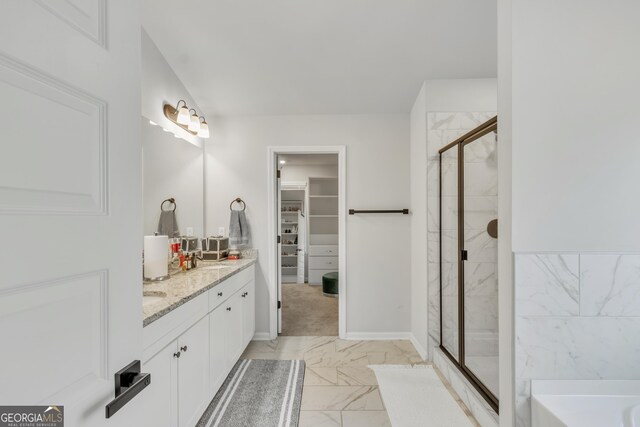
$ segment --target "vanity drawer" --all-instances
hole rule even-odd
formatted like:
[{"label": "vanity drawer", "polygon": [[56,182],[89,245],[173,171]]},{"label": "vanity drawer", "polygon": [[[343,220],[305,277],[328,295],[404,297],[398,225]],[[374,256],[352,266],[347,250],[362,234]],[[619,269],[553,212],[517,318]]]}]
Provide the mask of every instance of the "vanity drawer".
[{"label": "vanity drawer", "polygon": [[338,245],[313,245],[309,247],[309,255],[312,256],[334,256],[332,257],[338,256]]},{"label": "vanity drawer", "polygon": [[234,294],[236,292],[254,278],[255,272],[254,266],[250,266],[250,267],[230,277],[209,290],[209,311],[211,311]]},{"label": "vanity drawer", "polygon": [[337,271],[339,264],[339,257],[323,256],[309,256],[309,269],[332,269],[335,271]]}]

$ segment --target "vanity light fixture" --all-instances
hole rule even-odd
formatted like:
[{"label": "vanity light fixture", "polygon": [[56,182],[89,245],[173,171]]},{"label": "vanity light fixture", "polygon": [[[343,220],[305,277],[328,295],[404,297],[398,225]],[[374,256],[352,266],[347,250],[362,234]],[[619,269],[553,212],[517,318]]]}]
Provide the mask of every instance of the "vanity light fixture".
[{"label": "vanity light fixture", "polygon": [[196,112],[194,108],[188,111],[190,112],[193,111],[193,113],[191,116],[190,121],[188,125],[188,130],[189,130],[196,133],[200,130],[200,122],[199,117]]},{"label": "vanity light fixture", "polygon": [[[179,124],[185,125],[189,124],[191,119],[190,115],[189,110],[184,100],[179,100],[176,106],[177,113],[177,117],[175,121]],[[184,103],[182,107],[180,107],[180,103]]]},{"label": "vanity light fixture", "polygon": [[203,115],[199,118],[203,120],[200,123],[200,130],[199,130],[197,135],[200,137],[205,138],[209,138],[210,134],[209,131],[209,127]]},{"label": "vanity light fixture", "polygon": [[179,100],[175,107],[170,104],[165,104],[163,108],[165,117],[178,126],[192,135],[204,138],[209,138],[210,135],[208,125],[204,119],[201,121],[195,109],[189,109],[185,101],[183,100]]}]

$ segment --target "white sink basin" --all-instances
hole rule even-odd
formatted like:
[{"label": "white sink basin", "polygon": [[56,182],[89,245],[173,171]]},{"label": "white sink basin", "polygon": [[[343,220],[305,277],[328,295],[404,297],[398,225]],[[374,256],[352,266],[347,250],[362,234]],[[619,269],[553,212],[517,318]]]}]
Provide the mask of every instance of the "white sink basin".
[{"label": "white sink basin", "polygon": [[160,301],[166,297],[166,293],[158,291],[146,291],[148,292],[143,292],[143,306],[145,306]]}]

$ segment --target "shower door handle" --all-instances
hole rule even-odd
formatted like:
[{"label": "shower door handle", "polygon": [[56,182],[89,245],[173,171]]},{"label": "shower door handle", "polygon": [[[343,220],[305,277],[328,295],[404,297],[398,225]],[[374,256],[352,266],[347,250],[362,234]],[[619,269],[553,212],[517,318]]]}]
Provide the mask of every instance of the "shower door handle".
[{"label": "shower door handle", "polygon": [[461,250],[461,260],[463,261],[467,261],[468,259],[468,251],[466,250]]}]

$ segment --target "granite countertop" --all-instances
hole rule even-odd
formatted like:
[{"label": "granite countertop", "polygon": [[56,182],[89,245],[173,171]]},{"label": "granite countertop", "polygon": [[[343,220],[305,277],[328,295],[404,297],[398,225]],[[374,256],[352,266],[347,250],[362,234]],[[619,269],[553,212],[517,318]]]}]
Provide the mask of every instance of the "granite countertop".
[{"label": "granite countertop", "polygon": [[223,281],[254,264],[257,259],[257,253],[251,253],[238,260],[226,260],[218,262],[212,261],[200,261],[196,269],[186,272],[177,272],[168,279],[160,282],[143,283],[143,294],[161,297],[154,301],[143,303],[143,328],[190,300],[214,287]]}]

